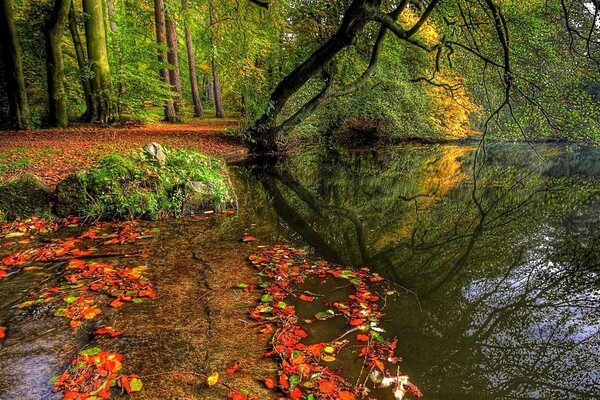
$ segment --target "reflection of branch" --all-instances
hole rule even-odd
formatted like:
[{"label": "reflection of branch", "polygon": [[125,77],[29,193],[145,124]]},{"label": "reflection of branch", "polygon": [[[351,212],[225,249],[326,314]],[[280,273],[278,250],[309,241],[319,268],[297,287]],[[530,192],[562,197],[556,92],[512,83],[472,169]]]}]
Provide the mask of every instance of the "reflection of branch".
[{"label": "reflection of branch", "polygon": [[263,8],[267,9],[270,7],[270,3],[268,1],[254,0],[249,0],[249,1],[258,6]]}]

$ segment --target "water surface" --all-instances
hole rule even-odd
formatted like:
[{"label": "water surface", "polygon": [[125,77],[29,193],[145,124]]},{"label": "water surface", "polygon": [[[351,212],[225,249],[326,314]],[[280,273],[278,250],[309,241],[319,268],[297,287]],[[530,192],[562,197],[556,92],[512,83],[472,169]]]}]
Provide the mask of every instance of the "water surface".
[{"label": "water surface", "polygon": [[485,148],[485,162],[473,169],[474,147],[449,145],[405,145],[397,148],[346,150],[309,149],[273,167],[245,166],[234,168],[241,204],[240,219],[256,224],[252,231],[265,242],[291,242],[331,261],[357,266],[367,266],[404,288],[398,301],[388,305],[384,325],[389,335],[398,336],[403,369],[430,399],[600,399],[600,229],[600,151],[584,147],[561,145],[536,146],[504,144]]}]

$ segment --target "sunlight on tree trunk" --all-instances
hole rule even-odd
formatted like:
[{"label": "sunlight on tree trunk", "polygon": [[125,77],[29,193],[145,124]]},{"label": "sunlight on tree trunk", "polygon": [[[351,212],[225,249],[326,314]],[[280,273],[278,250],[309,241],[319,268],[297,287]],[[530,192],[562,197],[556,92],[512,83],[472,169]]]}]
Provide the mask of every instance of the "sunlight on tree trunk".
[{"label": "sunlight on tree trunk", "polygon": [[94,108],[88,118],[89,122],[106,123],[113,119],[112,106],[112,93],[110,70],[108,59],[105,26],[105,19],[101,1],[87,0],[83,0],[83,9],[87,16],[85,23],[87,51],[94,77],[92,81],[92,87]]}]

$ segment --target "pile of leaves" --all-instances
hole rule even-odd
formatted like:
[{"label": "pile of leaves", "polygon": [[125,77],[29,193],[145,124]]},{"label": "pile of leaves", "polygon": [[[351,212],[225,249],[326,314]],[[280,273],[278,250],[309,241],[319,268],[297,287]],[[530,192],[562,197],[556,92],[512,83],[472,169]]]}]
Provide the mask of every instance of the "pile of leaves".
[{"label": "pile of leaves", "polygon": [[[311,260],[305,252],[285,245],[277,245],[259,249],[249,257],[253,265],[260,270],[260,275],[271,279],[259,285],[264,291],[260,304],[249,314],[267,333],[272,325],[276,326],[272,341],[272,349],[265,355],[278,359],[280,367],[277,384],[270,379],[265,379],[265,386],[279,390],[286,394],[288,399],[337,399],[348,400],[369,398],[370,390],[390,388],[395,398],[399,400],[408,394],[417,397],[423,396],[418,388],[410,382],[407,376],[401,374],[396,364],[402,360],[395,355],[397,339],[384,339],[379,323],[382,316],[380,296],[370,288],[375,285],[382,286],[381,291],[387,295],[395,292],[386,287],[383,278],[365,268],[358,270],[320,260]],[[297,301],[314,302],[317,294],[296,289],[309,278],[346,280],[353,290],[346,300],[326,303],[327,309],[316,314],[313,319],[299,320],[294,306],[285,302],[292,298]],[[305,344],[308,334],[304,328],[315,321],[343,316],[347,322],[347,331],[337,339],[328,343]],[[353,384],[325,364],[335,360],[340,350],[354,351],[355,345],[359,348],[357,358],[364,359],[358,382]],[[246,394],[234,391],[229,398],[245,399]],[[354,335],[356,344],[350,348],[349,335]]]},{"label": "pile of leaves", "polygon": [[70,367],[60,375],[50,379],[49,383],[54,385],[53,392],[62,392],[65,399],[79,400],[108,399],[111,395],[111,388],[118,387],[128,393],[136,392],[142,389],[143,383],[136,374],[127,375],[121,374],[123,358],[121,354],[103,351],[99,348],[95,347],[80,352],[72,362]]}]

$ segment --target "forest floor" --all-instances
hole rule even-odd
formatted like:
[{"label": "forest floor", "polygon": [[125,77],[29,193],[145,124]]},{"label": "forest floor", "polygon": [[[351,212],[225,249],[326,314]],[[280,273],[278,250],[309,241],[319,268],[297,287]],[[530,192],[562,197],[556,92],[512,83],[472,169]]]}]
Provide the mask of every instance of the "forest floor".
[{"label": "forest floor", "polygon": [[71,172],[82,169],[92,164],[102,157],[112,153],[121,154],[138,150],[149,142],[156,142],[168,148],[176,147],[199,151],[212,156],[219,156],[229,160],[245,158],[247,149],[239,140],[226,134],[227,130],[233,128],[239,123],[236,118],[206,118],[179,124],[171,124],[161,123],[112,127],[100,127],[92,125],[80,125],[62,129],[48,129],[24,131],[0,131],[0,183],[22,174],[32,173],[38,176],[52,189],[57,183]]}]

